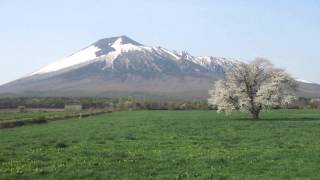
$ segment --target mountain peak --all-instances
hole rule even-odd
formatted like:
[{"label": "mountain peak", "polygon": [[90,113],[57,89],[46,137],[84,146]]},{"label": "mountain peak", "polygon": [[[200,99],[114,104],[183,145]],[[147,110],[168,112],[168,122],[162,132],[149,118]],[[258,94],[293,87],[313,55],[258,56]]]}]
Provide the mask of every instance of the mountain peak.
[{"label": "mountain peak", "polygon": [[143,46],[142,44],[136,41],[135,41],[128,37],[124,35],[122,36],[118,36],[114,37],[106,38],[101,39],[91,45],[100,49],[100,50],[95,53],[97,56],[97,57],[108,54],[109,53],[113,51],[115,51],[114,45],[127,45],[125,44],[136,46]]},{"label": "mountain peak", "polygon": [[101,49],[103,49],[107,47],[111,47],[115,42],[121,40],[121,44],[131,44],[137,46],[143,46],[142,44],[128,37],[128,36],[123,35],[121,36],[117,36],[108,38],[104,38],[97,41],[98,42],[93,43],[93,45]]},{"label": "mountain peak", "polygon": [[[240,61],[228,58],[207,56],[201,57],[193,56],[186,52],[180,52],[174,51],[161,47],[153,47],[145,46],[137,42],[126,36],[118,36],[114,37],[101,39],[94,43],[70,55],[57,60],[28,76],[0,87],[0,93],[16,93],[22,95],[39,95],[50,96],[53,94],[59,96],[95,96],[99,95],[124,96],[132,95],[136,93],[140,96],[142,94],[161,96],[166,94],[171,97],[201,97],[205,98],[206,93],[212,85],[214,81],[224,78],[225,71],[236,66]],[[298,83],[302,85],[299,91],[310,96],[319,96],[319,85],[306,83]],[[303,80],[299,81],[308,82]]]},{"label": "mountain peak", "polygon": [[56,71],[78,65],[91,62],[91,61],[101,57],[106,56],[106,61],[110,61],[111,63],[123,52],[125,52],[137,50],[148,49],[148,48],[126,36],[119,36],[115,37],[101,39],[87,47],[79,51],[68,56],[58,60],[31,74],[32,75],[47,73]]}]

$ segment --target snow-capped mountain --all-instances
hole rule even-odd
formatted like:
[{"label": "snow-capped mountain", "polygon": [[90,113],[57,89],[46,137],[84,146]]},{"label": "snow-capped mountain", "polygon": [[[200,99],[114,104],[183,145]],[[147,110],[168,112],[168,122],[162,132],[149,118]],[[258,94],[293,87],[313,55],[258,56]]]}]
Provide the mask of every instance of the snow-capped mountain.
[{"label": "snow-capped mountain", "polygon": [[150,51],[151,49],[140,44],[124,36],[120,37],[117,37],[105,39],[100,40],[93,44],[71,55],[64,58],[60,59],[37,71],[30,75],[35,75],[48,73],[58,71],[63,69],[68,68],[87,63],[91,63],[97,60],[105,60],[106,64],[111,66],[116,58],[123,53],[131,51]]},{"label": "snow-capped mountain", "polygon": [[102,39],[83,49],[71,55],[58,60],[39,70],[32,73],[31,76],[40,75],[59,71],[71,68],[72,69],[76,69],[89,64],[99,62],[104,64],[101,70],[107,70],[121,68],[121,69],[125,68],[128,70],[133,67],[139,70],[142,70],[138,68],[147,68],[160,72],[167,72],[169,67],[160,67],[165,63],[170,63],[175,65],[180,70],[184,70],[187,68],[192,71],[203,73],[203,71],[208,72],[217,72],[222,73],[225,69],[233,66],[238,61],[224,58],[206,57],[195,57],[185,52],[181,52],[171,51],[162,47],[151,47],[145,46],[125,36],[121,36],[106,39]]},{"label": "snow-capped mountain", "polygon": [[234,59],[213,57],[197,57],[185,52],[179,52],[170,50],[163,47],[152,47],[146,46],[125,36],[115,37],[102,39],[73,54],[57,60],[23,78],[4,85],[0,87],[0,94],[8,94],[28,96],[126,96],[131,95],[135,96],[162,97],[188,98],[190,99],[199,98],[203,99],[207,97],[208,91],[213,85],[215,81],[224,78],[224,74],[226,70],[237,65],[239,61]]},{"label": "snow-capped mountain", "polygon": [[299,82],[311,84],[316,84],[314,83],[310,81],[309,81],[299,78],[294,79]]}]

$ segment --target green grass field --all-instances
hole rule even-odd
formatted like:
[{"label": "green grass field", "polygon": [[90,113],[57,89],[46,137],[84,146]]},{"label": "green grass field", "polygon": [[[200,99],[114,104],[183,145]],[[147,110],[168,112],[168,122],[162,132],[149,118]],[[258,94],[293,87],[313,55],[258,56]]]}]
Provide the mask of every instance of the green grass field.
[{"label": "green grass field", "polygon": [[145,111],[119,112],[86,118],[79,120],[57,121],[46,124],[26,126],[19,128],[0,130],[0,179],[140,179],[250,179],[319,179],[320,175],[320,111],[304,110],[277,110],[279,111],[264,112],[262,116],[263,120],[256,122],[249,120],[249,115],[237,113],[227,117],[212,111]]}]

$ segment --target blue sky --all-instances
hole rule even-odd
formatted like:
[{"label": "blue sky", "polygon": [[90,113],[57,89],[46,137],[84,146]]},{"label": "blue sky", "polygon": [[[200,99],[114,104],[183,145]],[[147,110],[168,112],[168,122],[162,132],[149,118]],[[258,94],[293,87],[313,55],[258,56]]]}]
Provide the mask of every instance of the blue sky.
[{"label": "blue sky", "polygon": [[294,76],[307,80],[320,83],[320,1],[314,0],[270,0],[266,1],[254,0],[125,0],[86,0],[54,0],[50,1],[36,0],[0,0],[0,84],[19,78],[30,73],[59,58],[74,52],[92,43],[101,38],[122,35],[126,35],[137,41],[146,45],[155,46],[160,45],[170,49],[187,51],[194,55],[207,55],[237,58],[248,60],[258,56],[268,58],[279,67],[284,68]]}]

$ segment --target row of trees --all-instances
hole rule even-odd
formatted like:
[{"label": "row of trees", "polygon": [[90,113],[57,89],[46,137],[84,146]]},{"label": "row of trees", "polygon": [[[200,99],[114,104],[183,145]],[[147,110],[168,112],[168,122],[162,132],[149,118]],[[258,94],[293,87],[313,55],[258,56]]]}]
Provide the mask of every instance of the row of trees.
[{"label": "row of trees", "polygon": [[122,97],[117,100],[117,102],[115,102],[114,107],[115,109],[124,110],[131,110],[129,109],[136,110],[209,110],[213,107],[209,105],[206,100],[183,101],[161,101],[143,100],[137,99],[130,97]]},{"label": "row of trees", "polygon": [[88,109],[89,108],[103,108],[116,101],[116,99],[106,98],[76,98],[54,97],[9,97],[7,98],[0,98],[0,109],[5,109],[16,108],[20,106],[24,106],[28,108],[64,108],[65,105],[72,104],[81,104],[84,108]]},{"label": "row of trees", "polygon": [[[131,97],[111,98],[54,98],[36,97],[32,98],[30,97],[28,98],[0,98],[0,109],[15,109],[19,107],[34,108],[50,108],[63,109],[65,105],[76,104],[81,104],[84,109],[101,109],[112,108],[120,110],[216,110],[220,107],[214,104],[210,104],[205,100],[183,101],[167,101],[145,100],[138,99]],[[295,103],[290,105],[289,108],[320,108],[319,100],[315,99],[305,98],[299,98]],[[272,107],[275,108],[282,108],[280,107]]]},{"label": "row of trees", "polygon": [[18,98],[0,98],[0,109],[15,109],[19,107],[34,108],[45,108],[64,109],[65,105],[76,104],[81,104],[84,109],[97,109],[112,108],[120,110],[175,110],[187,110],[185,109],[194,110],[198,109],[203,110],[211,109],[206,100],[184,101],[167,101],[145,100],[138,99],[131,97],[109,98],[75,98],[53,97],[20,97]]}]

